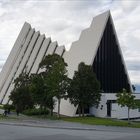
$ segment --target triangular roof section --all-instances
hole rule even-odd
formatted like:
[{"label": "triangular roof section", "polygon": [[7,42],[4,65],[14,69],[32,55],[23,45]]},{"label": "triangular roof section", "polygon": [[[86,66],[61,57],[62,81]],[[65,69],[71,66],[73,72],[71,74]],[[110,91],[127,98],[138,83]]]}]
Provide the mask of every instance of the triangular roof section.
[{"label": "triangular roof section", "polygon": [[[68,65],[68,74],[70,78],[72,78],[74,74],[74,71],[76,71],[80,62],[84,62],[89,65],[92,65],[98,49],[99,44],[103,34],[105,27],[106,24],[110,14],[110,12],[108,11],[106,12],[95,17],[94,17],[90,27],[82,31],[81,35],[80,36],[79,40],[76,41],[72,43],[70,50],[67,52],[65,52],[64,56],[63,56]],[[70,103],[69,102],[68,100],[62,100],[61,103],[61,108],[60,113],[66,115],[71,116],[75,116],[77,108],[78,107],[76,107]]]},{"label": "triangular roof section", "polygon": [[130,86],[131,87],[125,67],[122,55],[118,42],[113,24],[113,23],[110,16],[109,17],[106,25],[99,45],[98,50],[96,53],[96,55],[93,62],[93,69],[96,74],[97,78],[100,82],[102,91],[105,93],[116,93],[121,92],[123,88],[124,88],[129,91],[131,90]]},{"label": "triangular roof section", "polygon": [[109,18],[110,12],[108,11],[95,17],[93,19],[92,23],[90,27],[82,31],[81,35],[80,36],[79,40],[72,43],[71,48],[68,52],[64,54],[65,61],[68,63],[68,67],[69,77],[72,78],[74,73],[74,71],[78,69],[78,65],[80,62],[84,62],[89,65],[91,65],[92,64],[98,48],[100,41],[102,37],[103,31],[104,33],[105,26],[107,22],[108,16]]},{"label": "triangular roof section", "polygon": [[[113,22],[110,12],[111,11],[107,11],[93,18],[93,20],[89,28],[83,30],[80,36],[79,40],[76,41],[72,43],[71,48],[69,51],[64,54],[64,56],[63,56],[68,65],[68,73],[70,78],[72,78],[74,74],[74,71],[76,71],[80,62],[84,62],[89,65],[93,65],[94,60],[96,56],[104,32],[109,18],[111,19],[111,24],[113,25],[113,29],[118,46],[119,51],[121,55],[122,62],[124,66],[125,70],[131,90],[132,90],[130,81],[126,68],[122,54],[117,37]],[[76,114],[77,107],[75,107],[67,101],[66,100],[62,100],[61,103],[61,114],[72,116]]]},{"label": "triangular roof section", "polygon": [[121,60],[124,66],[125,72],[127,76],[128,82],[130,86],[130,91],[133,92],[132,84],[130,80],[130,79],[126,66],[123,55],[121,49],[119,41],[117,35],[114,24],[111,14],[110,13],[110,17],[109,15],[113,28],[113,30],[117,43],[120,55],[121,55]]},{"label": "triangular roof section", "polygon": [[129,81],[130,86],[131,84],[126,67],[124,61],[122,53],[116,33],[112,18],[110,12],[111,11],[107,11],[93,18],[93,20],[89,28],[83,30],[80,36],[79,40],[72,43],[71,48],[69,51],[64,54],[64,58],[67,63],[68,63],[68,67],[69,77],[72,78],[74,73],[74,71],[78,69],[78,65],[80,62],[84,62],[89,65],[92,65],[97,52],[99,46],[105,29],[107,23],[110,17],[111,21],[111,23],[113,26],[114,33],[117,41],[118,46],[121,56],[123,64],[124,64],[125,70],[126,73]]}]

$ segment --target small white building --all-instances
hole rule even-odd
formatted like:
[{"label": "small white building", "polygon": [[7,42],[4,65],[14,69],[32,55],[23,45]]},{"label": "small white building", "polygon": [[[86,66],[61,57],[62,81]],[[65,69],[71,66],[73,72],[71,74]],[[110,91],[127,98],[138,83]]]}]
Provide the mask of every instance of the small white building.
[{"label": "small white building", "polygon": [[[107,117],[121,119],[126,119],[128,116],[128,109],[127,107],[123,107],[119,106],[116,102],[116,94],[108,93],[102,93],[101,99],[100,103],[98,107],[92,107],[89,109],[89,113],[92,115],[94,115],[98,117],[104,117],[102,118],[106,117],[105,118]],[[140,118],[140,109],[130,109],[130,118]],[[136,100],[138,99],[139,101],[140,97],[140,94],[134,94]]]},{"label": "small white building", "polygon": [[[3,104],[9,103],[9,96],[14,87],[13,82],[22,72],[26,69],[29,75],[33,73],[40,73],[39,64],[46,55],[56,53],[62,56],[68,65],[68,75],[71,79],[73,77],[74,73],[78,68],[79,63],[83,62],[88,65],[92,65],[97,78],[100,82],[101,86],[101,90],[103,91],[99,107],[98,108],[94,107],[89,108],[89,113],[99,117],[123,118],[127,118],[127,108],[122,108],[116,104],[116,93],[120,92],[124,88],[129,91],[133,92],[132,86],[130,80],[124,61],[123,57],[119,43],[111,15],[109,10],[93,18],[93,20],[90,26],[82,31],[80,36],[78,40],[72,43],[70,51],[65,51],[65,46],[59,46],[57,42],[52,42],[50,38],[46,38],[45,34],[41,35],[39,31],[35,31],[30,24],[25,22],[18,37],[0,74],[0,103]],[[62,99],[60,107],[61,107],[60,113],[67,116],[75,116],[77,111],[78,106],[76,107],[69,102],[69,100]],[[130,111],[130,118],[140,117],[139,109],[134,110]],[[140,94],[135,94],[136,98],[140,100]],[[57,104],[54,111],[55,113],[57,110]]]}]

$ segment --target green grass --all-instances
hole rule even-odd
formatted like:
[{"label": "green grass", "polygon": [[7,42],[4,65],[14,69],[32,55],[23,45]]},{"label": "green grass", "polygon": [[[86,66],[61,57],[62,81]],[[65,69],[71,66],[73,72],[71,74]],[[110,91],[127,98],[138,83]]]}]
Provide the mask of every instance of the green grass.
[{"label": "green grass", "polygon": [[0,105],[0,109],[4,109],[3,105]]},{"label": "green grass", "polygon": [[8,116],[0,115],[0,120],[16,120],[17,118],[12,116]]},{"label": "green grass", "polygon": [[111,119],[104,118],[90,117],[65,117],[60,119],[63,119],[61,120],[72,122],[76,122],[84,124],[95,125],[99,125],[112,126],[116,126],[127,127],[131,127],[140,128],[140,124],[139,122],[135,123],[137,122],[131,122],[131,124],[128,124],[128,122],[123,120]]},{"label": "green grass", "polygon": [[45,119],[56,120],[60,120],[59,117],[58,119],[56,115],[51,116],[49,115],[33,115],[30,117],[34,118]]},{"label": "green grass", "polygon": [[34,116],[34,115],[30,117],[36,118],[43,119],[58,120],[61,120],[71,122],[75,122],[84,124],[95,125],[113,126],[127,127],[140,128],[140,122],[133,122],[132,120],[130,124],[129,125],[127,120],[120,120],[108,118],[104,118],[92,117],[67,117],[61,116],[61,118],[57,118],[57,116],[55,113],[53,116],[47,115],[40,115]]},{"label": "green grass", "polygon": [[3,118],[7,118],[5,116],[1,115],[0,116],[0,120],[5,119]]}]

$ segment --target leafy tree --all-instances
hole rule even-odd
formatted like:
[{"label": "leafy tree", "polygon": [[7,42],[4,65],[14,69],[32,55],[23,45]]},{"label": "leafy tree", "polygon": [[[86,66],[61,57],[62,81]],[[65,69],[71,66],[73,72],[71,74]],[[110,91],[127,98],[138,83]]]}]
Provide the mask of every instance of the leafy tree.
[{"label": "leafy tree", "polygon": [[56,97],[58,101],[58,117],[60,117],[60,103],[62,98],[64,98],[68,88],[69,84],[69,78],[67,76],[67,72],[66,67],[67,65],[62,57],[57,54],[52,54],[54,55],[49,55],[44,58],[40,64],[40,68],[45,69],[45,72],[41,74],[44,75],[45,82],[46,88],[47,86],[47,90],[48,96],[49,94],[51,98],[50,99],[54,97]]},{"label": "leafy tree", "polygon": [[20,77],[17,77],[14,81],[14,86],[15,86],[9,97],[16,109],[22,112],[22,111],[26,109],[31,108],[33,107],[34,103],[31,96],[29,89],[29,83],[30,83],[28,75],[25,73],[23,73],[18,76]]},{"label": "leafy tree", "polygon": [[138,99],[135,100],[136,105],[137,106],[135,107],[140,109],[140,100]]},{"label": "leafy tree", "polygon": [[[84,116],[84,108],[89,106],[98,105],[100,100],[101,95],[100,92],[100,85],[98,80],[97,80],[95,75],[91,66],[84,64],[86,63],[81,62],[78,67],[78,71],[75,71],[73,79],[71,82],[70,87],[68,91],[68,96],[70,100],[70,102],[76,106],[79,105],[79,109],[80,107],[82,110],[82,116]],[[79,116],[80,114],[80,109],[79,111]]]},{"label": "leafy tree", "polygon": [[43,111],[43,110],[45,111],[48,107],[51,111],[53,109],[52,106],[54,106],[54,99],[53,101],[51,94],[50,96],[47,90],[47,86],[45,85],[45,81],[43,76],[40,74],[32,74],[30,78],[31,79],[30,90],[32,94],[33,99],[36,105],[39,105],[41,110]]},{"label": "leafy tree", "polygon": [[135,100],[135,96],[131,93],[126,91],[126,88],[125,90],[124,88],[122,93],[118,93],[116,96],[117,98],[117,102],[120,106],[121,104],[121,107],[126,107],[124,106],[128,107],[128,123],[130,123],[129,115],[130,113],[130,109],[133,109],[137,107],[136,104]]},{"label": "leafy tree", "polygon": [[30,85],[30,90],[34,101],[35,105],[39,105],[42,109],[44,103],[43,102],[44,88],[44,83],[43,79],[40,75],[36,74],[32,74],[30,77],[31,84]]}]

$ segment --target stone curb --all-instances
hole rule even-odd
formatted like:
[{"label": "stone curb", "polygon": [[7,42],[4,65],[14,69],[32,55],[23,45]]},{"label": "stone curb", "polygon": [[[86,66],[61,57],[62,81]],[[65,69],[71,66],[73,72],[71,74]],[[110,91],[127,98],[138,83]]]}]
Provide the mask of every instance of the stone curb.
[{"label": "stone curb", "polygon": [[67,127],[59,126],[61,127],[57,126],[52,126],[38,125],[31,124],[17,123],[10,123],[12,122],[8,123],[4,122],[0,122],[0,124],[5,125],[18,126],[22,126],[33,127],[46,128],[58,129],[62,129],[75,130],[81,130],[94,131],[99,131],[97,130],[103,131],[107,131],[105,130],[98,129],[92,128],[88,128],[74,127]]},{"label": "stone curb", "polygon": [[[119,130],[119,128],[116,130],[101,128],[95,128],[81,127],[71,127],[63,126],[65,127],[61,126],[53,126],[49,125],[51,126],[47,125],[49,126],[45,125],[33,124],[20,123],[8,122],[0,122],[0,124],[4,125],[19,126],[33,127],[40,128],[44,128],[57,129],[61,129],[74,130],[78,130],[93,131],[102,131],[107,132],[105,131],[116,132],[121,132],[121,130]],[[139,133],[140,131],[139,132],[140,129],[138,128],[133,128],[138,130],[135,131]]]}]

